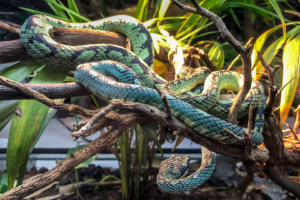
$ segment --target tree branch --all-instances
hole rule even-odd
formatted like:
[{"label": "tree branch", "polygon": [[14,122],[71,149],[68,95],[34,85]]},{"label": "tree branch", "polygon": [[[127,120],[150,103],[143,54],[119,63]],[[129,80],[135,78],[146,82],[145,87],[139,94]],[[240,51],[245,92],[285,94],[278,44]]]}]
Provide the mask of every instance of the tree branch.
[{"label": "tree branch", "polygon": [[281,178],[281,176],[280,172],[275,172],[272,168],[268,167],[264,172],[270,179],[283,188],[288,191],[292,193],[297,197],[300,198],[300,186],[296,183],[285,176],[286,177]]},{"label": "tree branch", "polygon": [[[126,38],[124,35],[112,32],[90,29],[62,28],[64,27],[54,27],[50,32],[50,36],[56,41],[63,44],[76,46],[77,45],[100,44],[112,44],[120,46],[126,48]],[[29,55],[28,55],[26,50],[22,45],[20,40],[14,40],[10,41],[0,42],[0,63],[4,63],[29,60],[34,59]],[[7,22],[3,20],[0,23],[0,28],[8,30],[19,34],[20,29],[15,27],[19,25],[11,25],[14,23]],[[159,60],[163,62],[168,62],[167,54],[164,48],[162,47],[160,52],[158,55],[155,50],[155,57]]]},{"label": "tree branch", "polygon": [[109,132],[105,134],[103,134],[97,139],[90,143],[86,146],[76,151],[71,155],[67,157],[56,165],[53,169],[37,177],[32,180],[17,187],[5,193],[0,196],[0,200],[21,199],[26,196],[46,186],[59,179],[79,164],[93,156],[105,150],[110,146],[114,144],[123,133],[126,130],[130,127],[136,124],[147,121],[147,119],[137,115],[130,115],[126,114],[122,115],[114,114],[119,116],[115,118],[115,124]]},{"label": "tree branch", "polygon": [[[20,84],[30,88],[52,99],[68,98],[78,96],[82,96],[91,94],[88,90],[78,83],[74,82],[70,83],[48,84],[40,84],[20,83]],[[0,101],[5,100],[12,100],[25,99],[32,99],[31,97],[21,92],[11,88],[4,86],[0,86]]]}]

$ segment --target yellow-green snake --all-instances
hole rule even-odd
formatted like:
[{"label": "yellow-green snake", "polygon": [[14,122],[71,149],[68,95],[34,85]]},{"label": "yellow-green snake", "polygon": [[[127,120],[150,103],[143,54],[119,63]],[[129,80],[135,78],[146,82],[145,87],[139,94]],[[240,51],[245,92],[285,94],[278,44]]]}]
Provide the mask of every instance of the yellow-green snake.
[{"label": "yellow-green snake", "polygon": [[[221,89],[232,90],[237,92],[241,86],[242,75],[237,73],[220,71],[212,73],[203,79],[204,85],[204,92],[199,95],[180,95],[199,84],[199,79],[194,73],[180,80],[169,83],[153,72],[154,49],[151,36],[147,29],[137,20],[128,16],[115,16],[97,21],[85,23],[69,23],[42,15],[35,15],[28,18],[21,28],[21,41],[28,53],[43,64],[62,70],[76,70],[74,80],[83,85],[95,95],[106,100],[117,99],[148,104],[155,106],[165,112],[165,106],[158,92],[153,89],[153,85],[162,86],[171,107],[172,115],[203,136],[225,143],[241,145],[236,139],[223,130],[223,126],[241,138],[246,129],[220,119],[226,117],[231,104],[230,100],[218,101],[218,96]],[[188,168],[188,156],[173,156],[161,164],[160,171],[157,178],[157,183],[162,190],[173,193],[185,191],[196,187],[207,179],[213,171],[215,166],[216,154],[202,146],[202,163],[200,168],[193,174],[185,178]],[[77,46],[71,46],[58,43],[50,37],[49,32],[54,27],[69,27],[83,29],[93,29],[111,31],[126,35],[130,39],[132,51],[119,46],[107,44],[101,44]],[[263,125],[263,113],[265,101],[259,82],[254,82],[251,90],[239,113],[239,117],[247,115],[250,103],[256,108],[255,128],[252,132],[253,145],[258,146],[264,141],[261,133]],[[106,77],[111,75],[115,80]],[[196,80],[198,83],[188,84]]]}]

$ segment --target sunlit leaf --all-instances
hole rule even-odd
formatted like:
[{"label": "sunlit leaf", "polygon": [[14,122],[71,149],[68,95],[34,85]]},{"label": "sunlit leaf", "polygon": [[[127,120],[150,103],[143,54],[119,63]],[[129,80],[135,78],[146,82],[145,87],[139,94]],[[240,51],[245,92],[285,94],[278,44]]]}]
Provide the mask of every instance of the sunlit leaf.
[{"label": "sunlit leaf", "polygon": [[[259,61],[258,63],[257,52],[257,51],[261,51],[264,44],[266,40],[269,36],[271,34],[275,31],[280,29],[282,25],[270,29],[261,35],[255,42],[251,58],[252,62],[252,67],[256,66],[252,72],[252,76],[257,80],[258,80],[260,79],[262,75],[256,73],[265,71],[263,67]],[[270,45],[269,46],[263,54],[263,56],[267,63],[270,64],[274,58],[285,41],[282,36],[275,41]],[[287,37],[291,36],[292,38],[299,30],[300,32],[300,26],[298,26],[291,30],[287,33]],[[300,22],[295,22],[293,23],[285,24],[287,25],[292,25]]]},{"label": "sunlit leaf", "polygon": [[220,69],[222,69],[224,62],[224,52],[222,46],[216,42],[212,47],[209,52],[208,55],[210,60]]},{"label": "sunlit leaf", "polygon": [[281,94],[280,113],[280,123],[282,127],[287,117],[292,104],[299,81],[300,75],[300,53],[299,55],[300,49],[300,35],[295,36],[297,37],[290,37],[283,51],[283,64],[284,68],[283,73],[283,78],[282,85],[285,85],[290,79],[294,77],[294,78],[283,90]]},{"label": "sunlit leaf", "polygon": [[160,20],[161,22],[162,20],[165,15],[165,14],[171,3],[171,1],[169,0],[162,0],[162,2],[160,6],[158,17]]},{"label": "sunlit leaf", "polygon": [[144,20],[145,13],[147,10],[147,8],[149,0],[141,0],[139,1],[138,2],[137,8],[135,14],[134,18],[135,17],[137,19],[142,22],[144,21],[143,18]]},{"label": "sunlit leaf", "polygon": [[154,64],[154,69],[155,73],[159,75],[165,73],[165,72],[168,68],[167,64],[159,61],[155,59]]}]

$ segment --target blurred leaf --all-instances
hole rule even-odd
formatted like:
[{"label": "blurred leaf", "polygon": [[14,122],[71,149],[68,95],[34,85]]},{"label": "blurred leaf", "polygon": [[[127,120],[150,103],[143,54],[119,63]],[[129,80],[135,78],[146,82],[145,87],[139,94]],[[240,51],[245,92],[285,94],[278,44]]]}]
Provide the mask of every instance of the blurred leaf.
[{"label": "blurred leaf", "polygon": [[69,14],[71,13],[67,10],[66,9],[66,8],[63,3],[60,3],[62,2],[58,0],[59,3],[62,7],[67,13],[73,23],[77,22],[76,21],[74,17],[73,18],[72,14]]},{"label": "blurred leaf", "polygon": [[208,55],[209,59],[220,69],[222,69],[224,62],[224,52],[222,46],[218,43],[216,42],[212,47],[209,52]]},{"label": "blurred leaf", "polygon": [[135,16],[134,17],[140,21],[143,22],[144,20],[145,13],[147,12],[147,8],[149,0],[139,0],[138,3],[137,8],[135,14]]},{"label": "blurred leaf", "polygon": [[0,195],[4,193],[8,190],[7,183],[8,185],[8,177],[6,172],[1,175],[0,176]]},{"label": "blurred leaf", "polygon": [[[159,22],[162,21],[165,15],[165,14],[171,3],[171,1],[169,0],[162,0],[162,2],[160,6],[158,17],[159,18]],[[159,23],[158,24],[159,26]]]},{"label": "blurred leaf", "polygon": [[234,12],[233,9],[229,9],[229,11],[232,17],[236,23],[240,30],[242,30],[241,26],[237,18],[237,17]]},{"label": "blurred leaf", "polygon": [[[220,7],[219,12],[222,11],[233,8],[243,8],[248,10],[260,17],[262,19],[271,20],[271,17],[279,18],[279,16],[274,13],[262,8],[258,6],[246,3],[238,2],[227,2],[222,6]],[[290,20],[285,19],[286,22],[290,22],[292,21],[288,21]]]},{"label": "blurred leaf", "polygon": [[154,143],[160,152],[163,158],[164,158],[164,156],[162,148],[157,136],[155,132],[154,133],[155,128],[154,130],[153,128],[148,125],[150,124],[141,124],[141,126],[143,129],[145,133],[143,134],[146,134]]},{"label": "blurred leaf", "polygon": [[272,5],[274,8],[274,9],[278,15],[281,21],[282,25],[283,32],[284,38],[285,41],[286,37],[286,29],[285,20],[282,14],[281,10],[278,5],[276,1],[277,0],[269,0],[269,1]]},{"label": "blurred leaf", "polygon": [[[14,183],[19,172],[20,166],[28,164],[24,162],[26,161],[29,150],[33,143],[35,138],[39,132],[39,131],[49,109],[49,108],[41,103],[34,100],[21,100],[18,107],[22,110],[22,116],[14,115],[13,118],[10,130],[7,149],[7,158],[6,158],[8,178],[8,187],[9,189],[13,188]],[[45,66],[32,80],[30,83],[60,83],[65,79],[67,72],[51,69]],[[19,176],[19,185],[22,181],[23,177]]]},{"label": "blurred leaf", "polygon": [[22,7],[19,8],[22,9],[33,14],[39,14],[48,16],[58,19],[63,20],[69,22],[71,22],[71,20],[65,17],[61,17],[61,16],[54,15],[47,13],[35,10]]},{"label": "blurred leaf", "polygon": [[[87,160],[76,166],[74,169],[78,169],[81,168],[86,167],[90,164],[97,158],[98,154],[97,154],[93,156]],[[68,157],[72,152],[76,152],[75,151],[82,148],[86,146],[87,145],[81,145],[76,147],[75,147],[68,150],[67,155]]]},{"label": "blurred leaf", "polygon": [[12,65],[5,68],[0,71],[0,75],[12,80],[19,82],[23,81],[26,77],[41,67],[41,65],[38,61],[32,60],[28,60],[30,61],[23,61],[15,63],[12,64]]},{"label": "blurred leaf", "polygon": [[282,85],[284,85],[293,77],[295,77],[283,90],[281,94],[280,111],[280,123],[282,127],[287,117],[292,104],[299,81],[300,75],[300,53],[299,55],[300,49],[300,36],[299,34],[295,37],[290,37],[285,46],[283,52],[283,64],[284,68],[283,73],[283,78]]},{"label": "blurred leaf", "polygon": [[[80,14],[77,6],[74,0],[68,0],[68,5],[70,9],[78,14]],[[76,22],[80,22],[81,24],[82,20],[82,19],[76,16],[74,16],[74,18]]]},{"label": "blurred leaf", "polygon": [[[71,97],[71,104],[79,105],[79,103],[80,97]],[[77,125],[79,122],[79,114],[75,113],[73,113],[73,116],[76,123]]]},{"label": "blurred leaf", "polygon": [[63,82],[74,82],[74,78],[69,76],[67,76]]},{"label": "blurred leaf", "polygon": [[14,113],[17,108],[19,101],[17,100],[13,100],[11,101],[4,106],[0,108],[0,131],[2,131],[2,130],[12,118]]},{"label": "blurred leaf", "polygon": [[154,64],[154,69],[155,73],[159,75],[165,73],[165,72],[168,68],[167,64],[159,61],[155,59]]},{"label": "blurred leaf", "polygon": [[74,16],[75,16],[87,22],[89,22],[92,21],[87,18],[81,15],[70,9],[65,7],[66,6],[63,6],[56,2],[51,0],[43,0],[50,3],[51,3],[58,8],[60,8],[66,11],[67,11]]}]

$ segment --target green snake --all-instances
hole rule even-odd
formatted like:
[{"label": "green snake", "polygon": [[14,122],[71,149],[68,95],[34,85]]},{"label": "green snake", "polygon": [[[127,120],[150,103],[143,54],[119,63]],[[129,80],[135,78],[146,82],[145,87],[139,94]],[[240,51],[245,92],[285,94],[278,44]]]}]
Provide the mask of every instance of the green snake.
[{"label": "green snake", "polygon": [[[28,53],[43,64],[61,70],[76,70],[74,80],[83,85],[93,94],[105,100],[118,99],[126,101],[139,102],[155,106],[161,110],[166,111],[165,105],[157,91],[153,89],[153,85],[160,86],[165,93],[171,107],[172,115],[200,134],[223,143],[242,145],[236,138],[226,132],[223,128],[228,129],[237,136],[242,137],[246,129],[220,119],[227,115],[231,104],[230,100],[218,100],[218,96],[221,89],[237,91],[241,88],[242,75],[235,73],[221,71],[210,74],[206,73],[204,78],[189,72],[181,79],[168,83],[153,71],[154,50],[150,32],[137,20],[128,16],[115,16],[97,21],[86,23],[69,23],[42,15],[35,15],[28,18],[21,28],[20,37],[22,42]],[[188,177],[184,177],[187,173],[189,160],[188,156],[174,156],[162,162],[157,179],[157,183],[162,190],[172,193],[177,193],[195,188],[209,178],[215,168],[216,154],[202,146],[202,160],[201,167],[194,173]],[[67,27],[83,29],[93,29],[111,31],[123,34],[130,39],[132,51],[119,46],[107,44],[101,44],[77,46],[71,46],[58,43],[50,37],[49,32],[54,27]],[[252,132],[253,145],[258,147],[263,141],[262,130],[264,121],[263,114],[266,100],[262,94],[260,85],[254,81],[252,89],[242,107],[239,117],[246,115],[250,104],[254,105],[256,111],[255,128]],[[182,94],[200,84],[204,82],[204,89],[205,93],[188,95]],[[225,82],[233,78],[230,83]],[[213,113],[216,117],[207,113]],[[112,76],[115,80],[108,77]]]}]

